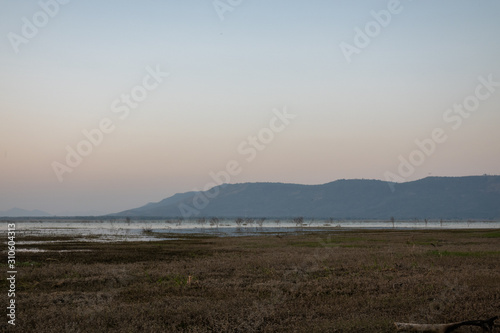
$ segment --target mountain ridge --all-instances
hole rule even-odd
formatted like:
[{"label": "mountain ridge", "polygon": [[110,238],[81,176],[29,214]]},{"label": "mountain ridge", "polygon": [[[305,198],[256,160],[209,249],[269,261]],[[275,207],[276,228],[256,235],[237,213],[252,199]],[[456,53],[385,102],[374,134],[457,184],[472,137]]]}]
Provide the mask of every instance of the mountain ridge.
[{"label": "mountain ridge", "polygon": [[386,219],[392,217],[403,219],[419,218],[494,219],[500,218],[500,176],[484,176],[444,177],[428,177],[418,180],[401,183],[395,183],[370,179],[341,179],[324,184],[310,185],[287,183],[255,182],[249,183],[223,184],[214,187],[208,191],[179,193],[155,203],[149,203],[143,206],[113,214],[110,216],[145,217],[257,217],[280,218],[299,216],[311,218],[363,218]]},{"label": "mountain ridge", "polygon": [[5,211],[0,211],[0,217],[47,217],[52,216],[52,215],[44,211],[38,210],[27,210],[15,207],[15,208],[10,209]]}]

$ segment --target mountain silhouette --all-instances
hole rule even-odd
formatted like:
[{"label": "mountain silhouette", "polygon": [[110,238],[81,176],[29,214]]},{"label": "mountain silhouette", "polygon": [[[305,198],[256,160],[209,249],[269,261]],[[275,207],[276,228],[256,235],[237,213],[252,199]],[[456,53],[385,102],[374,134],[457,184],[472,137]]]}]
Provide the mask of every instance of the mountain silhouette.
[{"label": "mountain silhouette", "polygon": [[0,217],[48,217],[52,215],[48,213],[40,210],[28,210],[17,208],[12,208],[12,209],[5,211],[0,211]]},{"label": "mountain silhouette", "polygon": [[150,203],[144,206],[114,214],[112,216],[135,217],[254,217],[281,218],[302,216],[307,218],[386,219],[393,217],[397,219],[429,218],[458,219],[500,219],[500,176],[484,176],[450,177],[429,177],[415,181],[400,183],[390,183],[378,180],[339,180],[321,185],[309,185],[274,183],[253,183],[225,184],[215,187],[208,191],[180,193],[156,203]]}]

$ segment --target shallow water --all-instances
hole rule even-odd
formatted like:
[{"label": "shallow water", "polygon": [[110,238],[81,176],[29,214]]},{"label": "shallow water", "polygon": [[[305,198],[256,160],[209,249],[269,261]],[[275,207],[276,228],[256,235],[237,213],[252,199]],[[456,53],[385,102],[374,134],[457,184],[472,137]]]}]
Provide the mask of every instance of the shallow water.
[{"label": "shallow water", "polygon": [[[411,229],[428,230],[451,229],[500,229],[500,221],[397,221],[393,222],[383,221],[344,220],[304,220],[302,224],[298,224],[290,220],[266,220],[260,223],[255,220],[248,220],[238,225],[235,220],[227,219],[220,220],[218,224],[210,223],[208,219],[203,223],[193,220],[98,220],[47,220],[38,221],[15,221],[17,243],[21,245],[23,236],[38,236],[77,237],[70,241],[99,242],[138,241],[150,241],[172,239],[177,239],[183,235],[200,234],[218,236],[242,236],[286,233],[303,231],[369,229],[387,229],[406,230]],[[0,230],[5,232],[7,228],[7,222],[2,222],[0,226]],[[24,242],[25,245],[33,244],[37,241]],[[64,239],[57,242],[64,242]]]}]

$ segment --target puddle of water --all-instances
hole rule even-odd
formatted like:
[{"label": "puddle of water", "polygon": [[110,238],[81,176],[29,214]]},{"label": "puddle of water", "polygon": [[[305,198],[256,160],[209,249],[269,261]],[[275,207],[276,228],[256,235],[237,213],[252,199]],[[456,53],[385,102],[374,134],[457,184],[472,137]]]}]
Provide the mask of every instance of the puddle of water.
[{"label": "puddle of water", "polygon": [[85,249],[65,250],[50,250],[35,248],[17,248],[16,251],[19,252],[37,253],[40,252],[56,252],[60,253],[71,252],[91,252],[91,250]]},{"label": "puddle of water", "polygon": [[97,243],[120,242],[135,242],[139,241],[146,242],[157,241],[172,240],[176,240],[180,238],[170,238],[150,237],[146,236],[142,237],[138,236],[132,237],[125,237],[119,236],[115,237],[111,236],[102,236],[104,237],[92,238],[78,238],[73,241],[82,242],[93,242]]},{"label": "puddle of water", "polygon": [[149,237],[146,236],[142,237],[138,236],[132,237],[126,237],[118,236],[114,237],[111,235],[106,236],[87,238],[76,238],[69,240],[51,240],[29,241],[19,241],[15,244],[20,245],[36,245],[52,243],[65,243],[84,242],[95,243],[118,242],[130,242],[143,241],[148,242],[153,241],[174,240],[178,240],[181,238],[171,238]]},{"label": "puddle of water", "polygon": [[16,252],[48,252],[47,250],[35,248],[18,248],[17,247]]}]

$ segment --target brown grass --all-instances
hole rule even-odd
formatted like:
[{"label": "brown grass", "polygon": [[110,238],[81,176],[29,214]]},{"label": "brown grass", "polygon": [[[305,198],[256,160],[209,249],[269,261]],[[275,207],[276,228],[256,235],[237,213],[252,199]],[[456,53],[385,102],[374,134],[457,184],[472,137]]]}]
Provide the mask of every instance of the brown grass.
[{"label": "brown grass", "polygon": [[[500,314],[500,235],[498,231],[327,231],[297,235],[217,238],[193,237],[189,239],[144,243],[57,243],[33,246],[52,251],[36,253],[18,253],[17,331],[22,332],[346,332],[394,332],[393,322],[441,323],[474,319],[484,319]],[[60,249],[91,250],[91,252],[55,252]],[[7,327],[5,317],[0,326],[0,331]],[[2,290],[8,290],[6,280],[2,280]],[[460,332],[480,332],[463,328]]]}]

